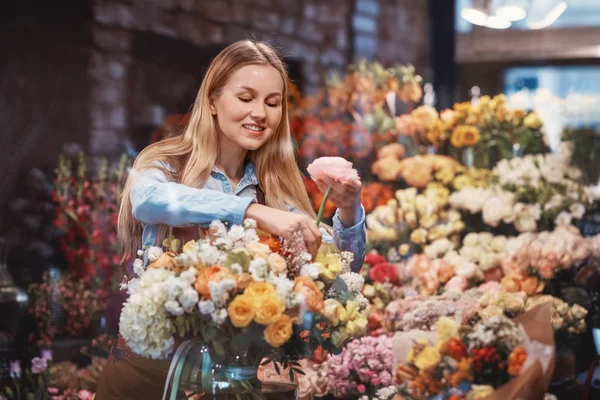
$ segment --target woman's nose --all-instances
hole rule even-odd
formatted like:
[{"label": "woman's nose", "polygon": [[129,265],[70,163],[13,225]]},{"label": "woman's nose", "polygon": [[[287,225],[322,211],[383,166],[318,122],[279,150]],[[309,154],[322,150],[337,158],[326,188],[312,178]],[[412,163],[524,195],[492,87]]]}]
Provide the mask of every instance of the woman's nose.
[{"label": "woman's nose", "polygon": [[263,119],[266,117],[266,113],[265,106],[261,104],[257,104],[252,107],[251,113],[251,117],[255,119]]}]

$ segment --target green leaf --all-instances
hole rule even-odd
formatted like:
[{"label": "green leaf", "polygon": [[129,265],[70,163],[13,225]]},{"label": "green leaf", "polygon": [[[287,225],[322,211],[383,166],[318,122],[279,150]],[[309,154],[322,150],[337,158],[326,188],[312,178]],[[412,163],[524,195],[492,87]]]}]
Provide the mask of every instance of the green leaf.
[{"label": "green leaf", "polygon": [[242,267],[243,271],[247,271],[250,263],[250,259],[249,255],[244,252],[232,252],[228,253],[226,261],[225,266],[229,268],[234,264],[238,264]]}]

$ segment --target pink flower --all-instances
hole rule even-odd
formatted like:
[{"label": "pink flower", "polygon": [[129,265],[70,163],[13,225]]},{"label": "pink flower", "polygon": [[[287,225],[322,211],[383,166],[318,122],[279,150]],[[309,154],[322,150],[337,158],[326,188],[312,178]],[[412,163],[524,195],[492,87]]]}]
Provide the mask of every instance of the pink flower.
[{"label": "pink flower", "polygon": [[47,389],[48,393],[51,394],[57,394],[59,393],[59,389],[58,388],[50,387],[48,388]]},{"label": "pink flower", "polygon": [[446,291],[461,293],[468,287],[468,282],[466,278],[457,275],[453,277],[446,283],[445,288]]},{"label": "pink flower", "polygon": [[541,265],[539,269],[540,276],[544,279],[548,280],[553,278],[554,276],[554,269],[551,264],[546,262]]},{"label": "pink flower", "polygon": [[91,392],[90,392],[87,390],[80,390],[78,393],[78,398],[81,400],[92,400],[94,397]]},{"label": "pink flower", "polygon": [[313,179],[325,180],[328,178],[342,182],[355,181],[360,179],[357,171],[352,168],[352,163],[340,157],[321,157],[312,162],[306,169]]},{"label": "pink flower", "polygon": [[365,385],[363,384],[359,384],[357,387],[357,389],[360,394],[365,393],[366,389]]}]

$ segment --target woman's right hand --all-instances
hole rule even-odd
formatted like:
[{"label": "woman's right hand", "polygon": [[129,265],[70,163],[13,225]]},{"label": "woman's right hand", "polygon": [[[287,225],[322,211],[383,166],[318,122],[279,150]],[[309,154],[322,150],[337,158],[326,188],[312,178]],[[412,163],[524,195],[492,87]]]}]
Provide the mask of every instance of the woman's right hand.
[{"label": "woman's right hand", "polygon": [[294,213],[273,208],[258,204],[251,204],[246,211],[245,217],[253,219],[257,222],[258,228],[287,240],[291,239],[293,235],[296,231],[300,231],[304,239],[308,251],[315,257],[320,246],[322,234],[320,230],[313,219],[305,215]]}]

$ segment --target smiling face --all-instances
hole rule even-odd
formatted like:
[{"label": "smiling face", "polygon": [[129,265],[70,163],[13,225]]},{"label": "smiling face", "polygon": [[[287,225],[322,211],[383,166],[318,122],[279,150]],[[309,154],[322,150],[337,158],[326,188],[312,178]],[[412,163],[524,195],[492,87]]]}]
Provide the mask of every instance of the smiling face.
[{"label": "smiling face", "polygon": [[240,147],[245,150],[255,150],[259,148],[273,136],[279,126],[282,116],[283,88],[283,80],[277,69],[270,65],[249,65],[241,68],[234,73],[223,87],[218,96],[210,107],[212,115],[216,117],[221,136],[220,140],[224,140]]}]

